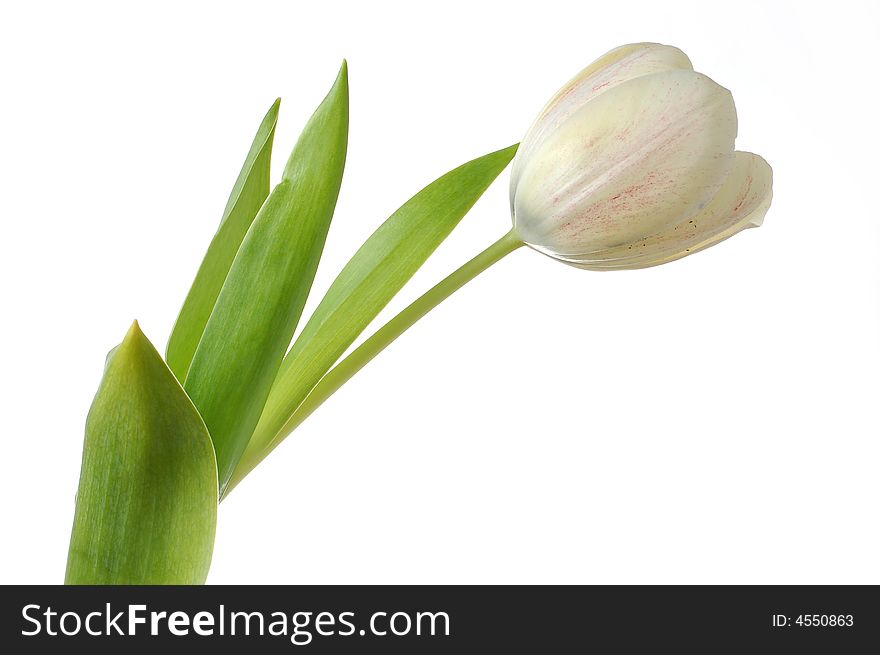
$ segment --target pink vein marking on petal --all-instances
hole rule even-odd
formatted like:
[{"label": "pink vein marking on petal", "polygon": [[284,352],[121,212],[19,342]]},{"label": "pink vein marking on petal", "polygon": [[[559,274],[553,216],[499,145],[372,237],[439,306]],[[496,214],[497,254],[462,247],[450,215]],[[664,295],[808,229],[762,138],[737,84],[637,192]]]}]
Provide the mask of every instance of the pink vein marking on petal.
[{"label": "pink vein marking on petal", "polygon": [[733,209],[733,213],[738,212],[742,207],[748,197],[752,184],[753,180],[753,176],[749,175],[746,182],[745,188],[740,197],[737,203]]}]

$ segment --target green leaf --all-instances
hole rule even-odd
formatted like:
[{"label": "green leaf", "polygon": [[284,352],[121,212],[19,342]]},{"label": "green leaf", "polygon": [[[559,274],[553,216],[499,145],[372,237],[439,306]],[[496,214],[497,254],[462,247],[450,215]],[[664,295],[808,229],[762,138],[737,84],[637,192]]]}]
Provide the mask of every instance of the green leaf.
[{"label": "green leaf", "polygon": [[334,86],[304,128],[285,169],[283,178],[264,203],[240,247],[198,345],[184,384],[209,429],[217,455],[221,495],[256,425],[272,383],[298,323],[321,256],[340,187],[346,157],[348,126],[348,95],[347,70],[344,62]]},{"label": "green leaf", "polygon": [[219,227],[205,255],[170,336],[166,353],[168,364],[180,381],[185,380],[192,358],[239,247],[256,215],[269,193],[270,185],[270,160],[280,101],[278,98],[268,111],[259,128],[229,198]]},{"label": "green leaf", "polygon": [[511,160],[516,150],[515,145],[471,161],[444,175],[423,189],[401,207],[378,228],[356,253],[337,277],[284,360],[272,388],[258,426],[241,463],[242,467],[249,466],[273,442],[286,435],[285,424],[308,393],[358,336],[413,275],[454,228]]},{"label": "green leaf", "polygon": [[108,355],[104,376],[87,418],[82,465],[66,574],[67,584],[203,584],[210,564],[215,533],[218,498],[217,468],[211,440],[203,421],[179,383],[135,322],[121,344]]}]

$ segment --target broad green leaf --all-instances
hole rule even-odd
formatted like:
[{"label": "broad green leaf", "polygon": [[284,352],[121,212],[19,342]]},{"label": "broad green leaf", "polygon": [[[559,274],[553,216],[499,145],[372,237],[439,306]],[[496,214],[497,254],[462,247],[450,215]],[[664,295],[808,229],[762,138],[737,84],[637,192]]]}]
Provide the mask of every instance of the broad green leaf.
[{"label": "broad green leaf", "polygon": [[516,150],[515,145],[471,161],[444,175],[423,189],[402,206],[377,229],[352,258],[337,277],[284,360],[271,390],[257,428],[241,463],[242,467],[247,466],[273,441],[286,435],[285,424],[312,388],[449,234],[511,160]]},{"label": "broad green leaf", "polygon": [[259,128],[229,198],[218,229],[205,255],[170,336],[166,353],[169,367],[181,381],[185,380],[189,366],[234,258],[247,231],[269,193],[270,185],[270,160],[280,101],[278,98],[268,111]]},{"label": "broad green leaf", "polygon": [[255,427],[280,364],[293,335],[315,275],[339,192],[347,149],[348,117],[347,69],[344,63],[333,87],[308,122],[292,153],[280,182],[265,201],[237,253],[191,363],[184,385],[209,429],[217,455],[221,495]]},{"label": "broad green leaf", "polygon": [[121,345],[108,355],[104,376],[87,418],[82,465],[66,574],[67,584],[200,584],[205,581],[212,556],[218,500],[217,470],[211,439],[198,412],[156,350],[134,323]]}]

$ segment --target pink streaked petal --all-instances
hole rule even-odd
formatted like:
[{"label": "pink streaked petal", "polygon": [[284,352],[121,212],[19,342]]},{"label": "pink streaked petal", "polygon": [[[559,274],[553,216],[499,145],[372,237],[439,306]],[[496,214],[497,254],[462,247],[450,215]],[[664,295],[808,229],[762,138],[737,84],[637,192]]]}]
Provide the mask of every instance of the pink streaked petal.
[{"label": "pink streaked petal", "polygon": [[560,89],[542,110],[524,137],[512,166],[511,179],[511,189],[515,188],[524,161],[542,144],[548,135],[552,133],[574,113],[593,98],[622,83],[637,77],[663,71],[677,69],[692,70],[691,62],[683,52],[675,47],[652,43],[636,43],[622,46],[610,51],[586,67]]},{"label": "pink streaked petal", "polygon": [[704,210],[691,219],[649,238],[627,245],[609,249],[590,255],[588,259],[568,262],[579,267],[594,270],[618,270],[650,267],[673,261],[712,246],[746,229],[759,226],[770,206],[772,198],[772,169],[764,159],[757,155],[745,152],[737,152],[734,167],[721,189]]}]

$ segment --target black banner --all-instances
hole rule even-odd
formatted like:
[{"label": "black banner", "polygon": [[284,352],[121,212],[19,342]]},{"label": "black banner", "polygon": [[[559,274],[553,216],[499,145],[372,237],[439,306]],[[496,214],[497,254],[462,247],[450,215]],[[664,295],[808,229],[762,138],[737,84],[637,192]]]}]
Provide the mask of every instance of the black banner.
[{"label": "black banner", "polygon": [[753,652],[876,652],[880,644],[880,601],[875,587],[805,586],[672,586],[581,587],[515,586],[473,587],[451,586],[225,587],[20,587],[2,587],[0,644],[5,652],[62,652],[63,647],[87,648],[90,653],[117,653],[131,645],[159,647],[162,653],[191,653],[200,646],[215,646],[220,639],[258,653],[438,653],[489,652],[573,652],[601,647],[606,652],[714,652],[738,647]]}]

